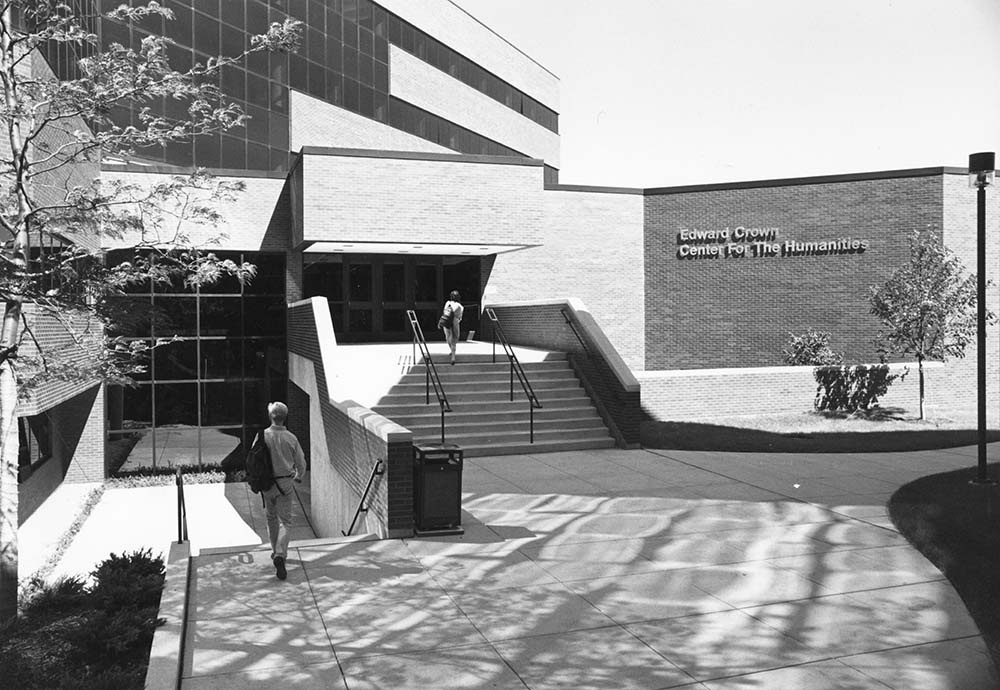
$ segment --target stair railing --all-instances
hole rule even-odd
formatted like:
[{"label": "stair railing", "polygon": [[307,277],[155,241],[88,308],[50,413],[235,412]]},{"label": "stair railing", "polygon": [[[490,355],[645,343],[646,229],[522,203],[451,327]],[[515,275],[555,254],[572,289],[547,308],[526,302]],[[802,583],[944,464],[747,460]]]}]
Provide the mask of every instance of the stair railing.
[{"label": "stair railing", "polygon": [[382,459],[378,458],[375,464],[353,518],[347,531],[341,530],[342,535],[346,537],[350,537],[353,529],[360,514],[368,512],[370,505],[364,504],[367,498],[376,477],[384,474],[384,470],[381,469]]},{"label": "stair railing", "polygon": [[527,398],[529,405],[529,435],[530,443],[533,443],[533,429],[534,409],[541,409],[542,405],[535,394],[526,374],[505,334],[497,316],[492,308],[486,308],[485,313],[492,323],[493,353],[493,363],[496,363],[496,346],[498,339],[510,363],[510,401],[514,400],[514,387],[513,382],[516,375]]},{"label": "stair railing", "polygon": [[[604,421],[619,447],[626,447],[626,442],[616,422],[587,378],[586,374],[570,354],[570,362],[595,405],[599,414]],[[561,314],[579,343],[586,358],[590,363],[593,370],[606,386],[608,377],[603,368],[599,366],[590,348],[567,309],[561,309]]]},{"label": "stair railing", "polygon": [[188,531],[186,505],[184,494],[184,484],[181,469],[178,467],[175,474],[175,478],[177,490],[177,513],[178,535],[177,543],[184,543],[188,541]]},{"label": "stair railing", "polygon": [[429,394],[432,386],[440,407],[441,423],[441,443],[445,444],[445,413],[452,411],[439,376],[432,359],[420,325],[414,310],[407,310],[407,315],[413,334],[414,364],[416,364],[416,352],[418,347],[425,363],[425,405],[430,403]]}]

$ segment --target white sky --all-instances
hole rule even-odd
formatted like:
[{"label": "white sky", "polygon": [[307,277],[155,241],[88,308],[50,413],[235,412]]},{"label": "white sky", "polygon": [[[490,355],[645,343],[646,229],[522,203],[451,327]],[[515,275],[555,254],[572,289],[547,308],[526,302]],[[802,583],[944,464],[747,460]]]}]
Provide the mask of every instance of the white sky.
[{"label": "white sky", "polygon": [[561,183],[648,187],[938,166],[966,167],[969,152],[1000,151],[1000,0],[534,0],[453,0],[561,78]]}]

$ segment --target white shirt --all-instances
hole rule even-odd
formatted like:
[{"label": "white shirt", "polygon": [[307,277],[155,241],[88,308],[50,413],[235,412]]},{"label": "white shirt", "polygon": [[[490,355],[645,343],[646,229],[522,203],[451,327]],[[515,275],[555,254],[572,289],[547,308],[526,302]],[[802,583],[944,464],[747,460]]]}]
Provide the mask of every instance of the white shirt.
[{"label": "white shirt", "polygon": [[270,427],[264,430],[264,438],[270,452],[274,474],[275,477],[291,476],[302,477],[306,471],[306,465],[303,451],[297,437],[283,426],[272,423]]}]

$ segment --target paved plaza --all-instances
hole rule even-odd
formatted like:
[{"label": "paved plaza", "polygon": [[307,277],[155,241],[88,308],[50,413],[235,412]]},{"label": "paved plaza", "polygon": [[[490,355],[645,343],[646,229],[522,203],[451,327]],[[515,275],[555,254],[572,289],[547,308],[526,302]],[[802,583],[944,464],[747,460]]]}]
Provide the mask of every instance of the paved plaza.
[{"label": "paved plaza", "polygon": [[917,477],[975,464],[975,448],[912,453],[812,455],[613,450],[481,458],[465,462],[463,537],[373,541],[298,540],[290,553],[288,581],[276,581],[264,546],[203,551],[194,561],[182,687],[186,690],[262,688],[438,689],[451,688],[693,688],[717,690],[744,688],[994,689],[998,682],[981,637],[957,594],[940,572],[891,527],[884,504],[897,487]]}]

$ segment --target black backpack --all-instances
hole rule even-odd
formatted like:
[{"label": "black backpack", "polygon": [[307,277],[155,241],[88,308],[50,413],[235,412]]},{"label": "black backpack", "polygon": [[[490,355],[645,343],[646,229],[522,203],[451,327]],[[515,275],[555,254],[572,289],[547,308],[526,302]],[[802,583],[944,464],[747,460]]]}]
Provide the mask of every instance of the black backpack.
[{"label": "black backpack", "polygon": [[245,474],[247,483],[253,493],[259,493],[267,491],[274,483],[274,473],[269,449],[264,439],[264,434],[262,430],[256,438],[246,458],[245,465]]}]

